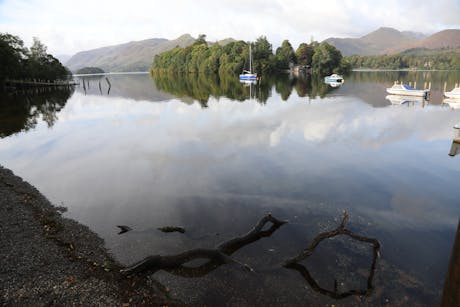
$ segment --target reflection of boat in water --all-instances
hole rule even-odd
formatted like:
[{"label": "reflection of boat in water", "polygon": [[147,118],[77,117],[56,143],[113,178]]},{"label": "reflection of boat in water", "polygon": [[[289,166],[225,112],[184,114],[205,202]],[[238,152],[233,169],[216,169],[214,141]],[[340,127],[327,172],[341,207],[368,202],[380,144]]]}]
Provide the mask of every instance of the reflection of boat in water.
[{"label": "reflection of boat in water", "polygon": [[458,99],[449,98],[445,98],[443,101],[443,104],[446,104],[453,109],[459,109],[460,107],[460,98]]},{"label": "reflection of boat in water", "polygon": [[[460,87],[455,87],[454,89],[449,92],[444,92],[444,96],[449,98],[453,98],[460,99]],[[460,103],[460,100],[459,101]]]},{"label": "reflection of boat in water", "polygon": [[257,74],[252,72],[252,57],[251,44],[249,44],[249,70],[243,70],[243,73],[239,75],[240,82],[241,81],[255,81],[257,78]]},{"label": "reflection of boat in water", "polygon": [[257,79],[240,79],[240,83],[245,84],[243,85],[248,86],[254,84],[258,83],[257,82]]},{"label": "reflection of boat in water", "polygon": [[429,89],[419,90],[416,89],[406,84],[401,84],[395,83],[391,88],[387,88],[386,90],[389,94],[396,95],[412,96],[421,97],[427,97],[430,91]]},{"label": "reflection of boat in water", "polygon": [[335,88],[336,87],[340,87],[343,83],[344,82],[324,82],[330,86]]},{"label": "reflection of boat in water", "polygon": [[387,95],[386,98],[388,100],[394,105],[412,104],[421,103],[422,103],[426,100],[422,97],[413,96],[395,95]]},{"label": "reflection of boat in water", "polygon": [[457,124],[453,127],[454,129],[454,136],[449,154],[451,156],[457,156],[455,155],[460,154],[460,123],[458,124]]},{"label": "reflection of boat in water", "polygon": [[324,78],[324,82],[326,83],[342,83],[344,81],[342,76],[341,76],[337,74],[333,74],[329,76],[327,76]]}]

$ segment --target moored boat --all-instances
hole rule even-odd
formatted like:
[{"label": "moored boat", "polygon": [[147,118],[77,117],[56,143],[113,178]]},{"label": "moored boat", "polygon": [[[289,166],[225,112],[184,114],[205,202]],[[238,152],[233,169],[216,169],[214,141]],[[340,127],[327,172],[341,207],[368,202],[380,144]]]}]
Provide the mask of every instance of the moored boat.
[{"label": "moored boat", "polygon": [[343,81],[343,77],[337,74],[333,74],[329,76],[327,76],[324,78],[324,82],[329,83],[333,83],[331,82],[338,83],[342,83]]},{"label": "moored boat", "polygon": [[391,88],[387,88],[386,91],[390,94],[395,95],[414,96],[423,97],[427,97],[430,91],[429,89],[419,90],[416,89],[406,84],[399,84],[395,83]]},{"label": "moored boat", "polygon": [[460,87],[455,87],[454,89],[449,92],[445,92],[444,95],[445,97],[452,98],[460,99]]},{"label": "moored boat", "polygon": [[252,72],[252,55],[251,44],[249,44],[249,70],[243,70],[243,73],[239,75],[239,78],[241,82],[252,81],[256,81],[257,79],[257,74]]}]

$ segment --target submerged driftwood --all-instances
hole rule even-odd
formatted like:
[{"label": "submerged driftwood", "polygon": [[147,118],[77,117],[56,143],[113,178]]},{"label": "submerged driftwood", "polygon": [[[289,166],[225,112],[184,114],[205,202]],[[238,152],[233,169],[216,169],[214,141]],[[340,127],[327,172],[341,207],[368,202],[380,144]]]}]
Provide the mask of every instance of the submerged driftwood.
[{"label": "submerged driftwood", "polygon": [[[288,259],[283,262],[282,266],[289,269],[297,270],[309,284],[313,290],[336,299],[341,299],[353,295],[369,295],[373,289],[373,280],[375,272],[377,259],[379,255],[380,244],[378,240],[373,238],[357,235],[344,227],[348,219],[348,215],[345,211],[340,225],[336,229],[318,234],[310,243],[307,248],[302,251],[295,257]],[[241,268],[248,271],[254,271],[248,264],[241,263],[230,257],[235,251],[264,237],[270,236],[287,221],[279,220],[269,214],[258,221],[254,228],[244,235],[232,239],[222,243],[213,249],[205,249],[201,248],[189,250],[179,254],[162,256],[158,255],[150,256],[120,271],[126,275],[139,274],[152,274],[160,270],[164,270],[176,275],[184,277],[200,277],[209,273],[224,264],[236,264]],[[315,249],[319,244],[323,240],[340,235],[345,235],[350,237],[355,240],[372,244],[373,250],[373,258],[368,277],[366,289],[351,290],[344,292],[339,292],[337,288],[337,280],[334,281],[334,290],[329,290],[320,286],[304,265],[300,264],[301,261],[312,255]],[[208,259],[205,263],[195,267],[187,266],[186,263],[199,259]],[[266,223],[272,223],[268,229],[263,230]]]},{"label": "submerged driftwood", "polygon": [[132,230],[132,228],[128,226],[124,225],[117,225],[118,228],[120,228],[120,232],[118,233],[119,235],[127,232]]},{"label": "submerged driftwood", "polygon": [[[354,295],[367,295],[371,293],[373,289],[373,280],[375,272],[377,259],[379,255],[380,244],[378,239],[357,235],[345,228],[346,221],[348,220],[348,216],[347,212],[344,212],[343,218],[340,224],[336,229],[318,234],[311,242],[306,249],[296,256],[285,261],[283,265],[286,268],[297,270],[310,285],[312,289],[322,294],[327,295],[335,299],[339,299]],[[335,281],[333,290],[329,290],[321,287],[311,275],[306,267],[299,263],[301,261],[312,255],[315,249],[319,244],[323,240],[341,235],[345,235],[350,237],[355,240],[372,244],[373,250],[373,258],[371,266],[370,265],[369,275],[367,279],[367,289],[351,290],[344,292],[338,292],[337,287],[337,282]]]},{"label": "submerged driftwood", "polygon": [[[158,255],[150,256],[120,271],[125,274],[152,274],[160,270],[165,270],[174,274],[186,277],[196,277],[205,275],[223,264],[227,264],[231,263],[236,264],[246,270],[252,271],[252,268],[231,258],[230,255],[239,249],[264,237],[268,237],[272,234],[287,221],[278,220],[269,213],[256,223],[254,228],[244,235],[219,244],[215,249],[192,249],[179,254],[162,256]],[[186,263],[199,259],[207,259],[208,261],[203,264],[196,267],[185,266]],[[273,224],[266,230],[262,230],[267,223]]]},{"label": "submerged driftwood", "polygon": [[175,232],[185,233],[185,228],[177,226],[166,226],[157,228],[159,230],[166,233]]}]

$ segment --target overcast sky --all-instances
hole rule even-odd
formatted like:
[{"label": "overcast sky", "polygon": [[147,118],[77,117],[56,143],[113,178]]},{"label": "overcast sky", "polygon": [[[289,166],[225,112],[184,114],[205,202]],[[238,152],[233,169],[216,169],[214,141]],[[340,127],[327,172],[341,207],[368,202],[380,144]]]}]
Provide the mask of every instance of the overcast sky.
[{"label": "overcast sky", "polygon": [[38,37],[48,47],[48,51],[54,55],[67,54],[71,55],[79,51],[136,40],[151,38],[162,38],[173,39],[185,33],[189,33],[195,37],[201,33],[207,34],[207,38],[212,41],[230,37],[246,40],[254,40],[261,35],[265,35],[276,47],[284,39],[289,39],[295,48],[301,42],[309,42],[311,38],[320,41],[330,36],[341,37],[358,37],[382,26],[393,27],[397,29],[428,33],[433,33],[446,28],[460,28],[460,0],[439,0],[435,1],[405,0],[364,1],[356,0],[333,0],[321,1],[299,0],[195,0],[191,1],[171,0],[158,1],[154,0],[107,1],[89,0],[0,0],[0,32],[7,32],[20,36],[29,47],[33,36]]}]

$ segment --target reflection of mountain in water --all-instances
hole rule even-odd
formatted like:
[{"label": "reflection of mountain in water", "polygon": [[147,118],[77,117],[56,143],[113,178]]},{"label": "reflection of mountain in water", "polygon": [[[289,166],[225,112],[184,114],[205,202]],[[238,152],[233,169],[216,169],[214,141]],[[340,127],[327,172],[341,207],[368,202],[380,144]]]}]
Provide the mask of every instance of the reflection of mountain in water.
[{"label": "reflection of mountain in water", "polygon": [[0,137],[2,138],[21,131],[26,131],[33,128],[37,125],[37,121],[40,117],[47,123],[48,127],[52,127],[57,119],[57,114],[64,106],[74,90],[73,88],[41,88],[39,89],[33,89],[20,93],[4,93],[0,101]]},{"label": "reflection of mountain in water", "polygon": [[[92,76],[82,76],[78,78],[84,80],[85,84],[85,89],[82,85],[76,90],[79,92],[86,93],[86,95],[107,95],[132,99],[137,101],[141,100],[154,101],[152,102],[170,100],[174,97],[158,89],[157,87],[150,77],[146,74],[108,74],[110,75]],[[106,80],[108,78],[110,85],[110,93],[109,90],[109,85]]]}]

